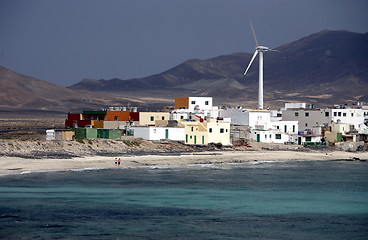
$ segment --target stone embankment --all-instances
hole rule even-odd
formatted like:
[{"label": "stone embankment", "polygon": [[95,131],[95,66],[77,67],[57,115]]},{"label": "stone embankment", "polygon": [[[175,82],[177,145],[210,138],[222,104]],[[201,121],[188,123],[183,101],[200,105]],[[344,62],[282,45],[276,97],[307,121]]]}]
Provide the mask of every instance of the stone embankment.
[{"label": "stone embankment", "polygon": [[328,152],[337,150],[349,152],[362,151],[367,151],[367,145],[354,145],[359,146],[353,149],[351,148],[343,149],[341,146],[332,148],[326,146],[322,149],[316,148],[307,148],[297,145],[270,144],[251,142],[247,145],[232,147],[224,147],[220,145],[198,146],[189,146],[178,142],[170,141],[162,141],[154,142],[141,139],[137,139],[130,137],[123,137],[123,139],[116,140],[102,139],[72,140],[74,141],[50,141],[35,139],[4,139],[0,140],[0,156],[28,158],[52,158],[65,159],[77,157],[98,156],[115,156],[128,155],[132,156],[149,155],[182,155],[195,152],[213,151],[217,150],[226,151],[287,151],[296,151],[300,152],[319,151]]},{"label": "stone embankment", "polygon": [[181,154],[187,152],[194,152],[214,150],[216,146],[202,147],[195,147],[189,146],[176,142],[159,142],[155,143],[147,140],[130,138],[116,140],[100,139],[77,140],[69,141],[49,141],[33,139],[0,140],[0,156],[30,158],[67,158],[91,156],[117,156],[122,154],[133,155],[154,155],[161,154],[170,155]]}]

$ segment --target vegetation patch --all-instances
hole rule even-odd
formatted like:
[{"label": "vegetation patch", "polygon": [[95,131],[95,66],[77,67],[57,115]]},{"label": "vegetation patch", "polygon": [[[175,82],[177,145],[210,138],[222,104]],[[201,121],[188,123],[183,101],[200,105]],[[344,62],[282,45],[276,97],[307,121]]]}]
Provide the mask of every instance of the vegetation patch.
[{"label": "vegetation patch", "polygon": [[128,146],[133,147],[139,147],[141,143],[140,141],[134,140],[123,140],[123,143]]},{"label": "vegetation patch", "polygon": [[83,139],[76,139],[76,141],[82,144],[84,144],[85,143]]}]

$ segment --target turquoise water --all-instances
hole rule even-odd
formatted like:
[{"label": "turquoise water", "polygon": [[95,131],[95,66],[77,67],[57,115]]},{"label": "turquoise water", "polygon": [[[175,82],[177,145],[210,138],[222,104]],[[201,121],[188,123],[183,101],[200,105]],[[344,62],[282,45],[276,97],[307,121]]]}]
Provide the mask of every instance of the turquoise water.
[{"label": "turquoise water", "polygon": [[5,239],[312,239],[367,239],[368,233],[368,162],[317,161],[311,162],[268,163],[257,164],[200,166],[168,169],[120,169],[74,172],[64,172],[42,173],[0,177],[0,238]]}]

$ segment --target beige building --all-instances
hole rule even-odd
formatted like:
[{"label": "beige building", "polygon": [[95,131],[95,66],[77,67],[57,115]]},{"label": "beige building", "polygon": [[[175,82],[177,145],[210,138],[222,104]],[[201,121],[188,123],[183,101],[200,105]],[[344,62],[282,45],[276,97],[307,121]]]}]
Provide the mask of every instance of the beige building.
[{"label": "beige building", "polygon": [[154,126],[156,123],[156,121],[163,122],[161,121],[169,120],[170,116],[170,113],[168,112],[139,112],[139,125],[142,126]]},{"label": "beige building", "polygon": [[183,126],[185,129],[185,144],[202,145],[206,145],[210,143],[220,143],[223,145],[231,145],[230,138],[230,122],[224,122],[220,120],[212,119],[208,119],[207,121],[199,120],[183,120],[179,121],[179,126]]},{"label": "beige building", "polygon": [[[343,135],[345,135],[345,134],[353,129],[353,126],[348,124],[340,123],[330,123],[328,127],[328,131],[325,132],[324,136],[326,141],[330,143],[342,142],[343,140]],[[354,141],[356,141],[356,135],[354,138]]]}]

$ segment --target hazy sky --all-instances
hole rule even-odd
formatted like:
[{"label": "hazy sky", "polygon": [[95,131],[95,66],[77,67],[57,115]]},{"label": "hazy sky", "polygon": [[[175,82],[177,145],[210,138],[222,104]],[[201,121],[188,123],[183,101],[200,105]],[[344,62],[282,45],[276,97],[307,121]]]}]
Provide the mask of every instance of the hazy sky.
[{"label": "hazy sky", "polygon": [[255,45],[249,25],[249,19],[251,18],[257,34],[258,41],[262,44],[273,48],[323,30],[346,30],[362,33],[368,32],[368,0],[129,0],[0,0],[0,64],[17,72],[65,86],[75,84],[84,78],[103,79],[119,78],[123,79],[138,78],[162,72],[192,58],[204,59],[237,52],[253,52]]}]

